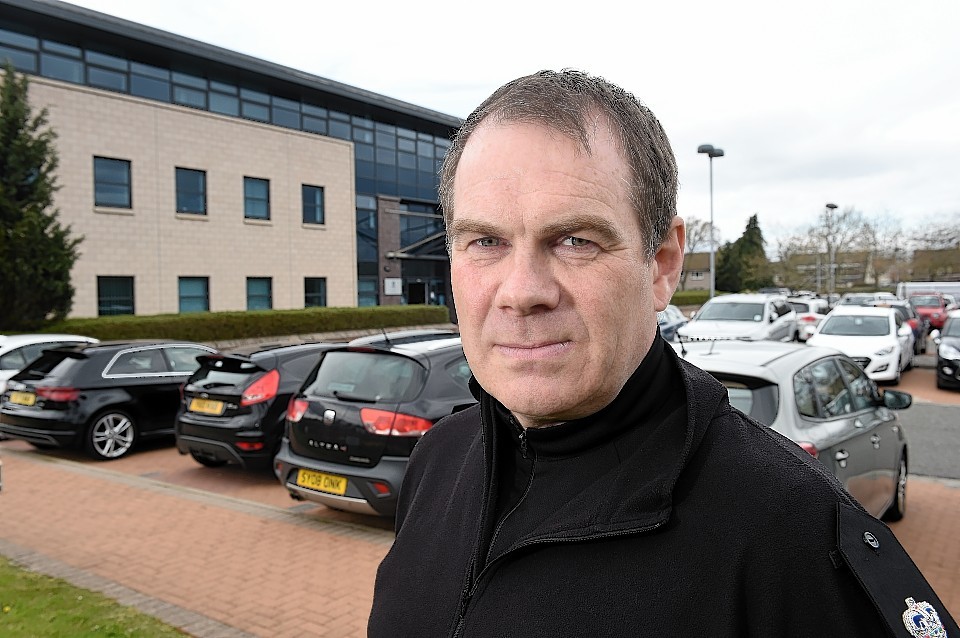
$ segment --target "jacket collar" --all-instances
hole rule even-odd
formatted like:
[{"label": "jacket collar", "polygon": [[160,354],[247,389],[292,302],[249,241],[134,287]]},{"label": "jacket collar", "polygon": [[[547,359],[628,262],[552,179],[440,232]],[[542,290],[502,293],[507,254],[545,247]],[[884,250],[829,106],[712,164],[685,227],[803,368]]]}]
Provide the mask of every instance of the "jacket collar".
[{"label": "jacket collar", "polygon": [[[624,421],[628,426],[617,430],[619,422],[603,429],[608,433],[614,433],[620,463],[610,469],[603,478],[589,485],[527,535],[523,542],[541,540],[604,536],[654,528],[668,521],[672,508],[674,486],[700,442],[712,417],[726,400],[726,389],[710,375],[680,360],[674,351],[658,335],[657,342],[615,401],[595,415],[557,427],[589,428],[594,420],[608,418]],[[484,448],[484,517],[491,511],[496,488],[495,457],[500,438],[511,434],[504,421],[508,413],[502,405],[474,381],[472,385],[479,396]],[[666,378],[682,387],[677,404],[658,411],[656,401],[648,400],[656,394],[646,382],[652,378]],[[592,433],[587,433],[582,440],[585,445],[600,444],[605,441],[591,439]],[[550,452],[554,443],[547,441],[545,451]],[[642,410],[633,410],[630,406],[642,403]],[[688,402],[686,397],[696,397],[696,401]]]}]

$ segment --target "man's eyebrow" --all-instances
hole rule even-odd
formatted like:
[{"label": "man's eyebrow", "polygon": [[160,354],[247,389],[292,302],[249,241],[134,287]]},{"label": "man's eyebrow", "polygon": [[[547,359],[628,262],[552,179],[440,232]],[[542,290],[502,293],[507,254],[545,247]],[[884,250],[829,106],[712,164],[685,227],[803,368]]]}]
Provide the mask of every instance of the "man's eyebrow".
[{"label": "man's eyebrow", "polygon": [[547,225],[542,230],[543,236],[561,236],[576,235],[585,231],[597,233],[610,243],[622,243],[623,235],[610,220],[603,216],[584,214],[562,219]]},{"label": "man's eyebrow", "polygon": [[[579,214],[552,222],[540,229],[539,234],[544,237],[553,237],[573,235],[586,231],[597,233],[610,243],[622,243],[623,235],[610,220],[602,216],[587,214]],[[479,220],[465,219],[454,219],[448,226],[447,231],[448,237],[455,238],[464,234],[471,234],[487,236],[499,236],[501,231],[496,225]]]},{"label": "man's eyebrow", "polygon": [[465,234],[472,234],[496,236],[498,231],[495,225],[483,221],[468,219],[453,219],[447,227],[447,234],[451,237],[455,237]]}]

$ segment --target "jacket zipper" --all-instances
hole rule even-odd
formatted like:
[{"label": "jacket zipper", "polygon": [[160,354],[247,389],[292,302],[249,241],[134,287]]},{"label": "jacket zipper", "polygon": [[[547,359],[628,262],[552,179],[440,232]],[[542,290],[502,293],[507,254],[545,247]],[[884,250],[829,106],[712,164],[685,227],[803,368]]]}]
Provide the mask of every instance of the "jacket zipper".
[{"label": "jacket zipper", "polygon": [[490,570],[494,564],[505,559],[511,554],[530,546],[540,544],[581,542],[606,538],[630,535],[637,535],[650,532],[662,526],[667,521],[661,521],[654,524],[639,528],[604,534],[597,534],[572,538],[556,537],[549,537],[532,540],[519,544],[486,565],[477,576],[468,591],[464,591],[461,600],[458,621],[451,638],[460,638],[464,625],[467,608],[477,590],[482,579]]}]

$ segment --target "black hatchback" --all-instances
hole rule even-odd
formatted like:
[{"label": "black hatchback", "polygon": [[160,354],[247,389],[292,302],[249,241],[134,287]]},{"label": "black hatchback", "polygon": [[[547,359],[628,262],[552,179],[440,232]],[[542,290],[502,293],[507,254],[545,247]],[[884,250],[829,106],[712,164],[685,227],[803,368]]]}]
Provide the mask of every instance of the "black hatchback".
[{"label": "black hatchback", "polygon": [[286,433],[274,463],[274,472],[293,498],[321,503],[335,509],[385,516],[395,515],[397,496],[410,454],[420,437],[440,418],[477,403],[467,386],[471,373],[457,336],[390,346],[348,346],[327,351],[298,394],[292,397],[287,413]]},{"label": "black hatchback", "polygon": [[94,459],[105,460],[119,458],[129,453],[139,439],[172,435],[183,384],[199,365],[196,357],[216,352],[213,348],[198,343],[166,341],[125,341],[53,348],[48,350],[11,378],[0,402],[0,432],[11,438],[25,440],[39,448],[68,447],[84,448]]},{"label": "black hatchback", "polygon": [[216,467],[233,462],[248,468],[269,468],[280,444],[289,400],[314,368],[325,350],[343,344],[308,343],[295,345],[259,345],[199,357],[200,366],[184,386],[183,403],[177,418],[175,436],[180,454],[190,454],[200,465]]}]

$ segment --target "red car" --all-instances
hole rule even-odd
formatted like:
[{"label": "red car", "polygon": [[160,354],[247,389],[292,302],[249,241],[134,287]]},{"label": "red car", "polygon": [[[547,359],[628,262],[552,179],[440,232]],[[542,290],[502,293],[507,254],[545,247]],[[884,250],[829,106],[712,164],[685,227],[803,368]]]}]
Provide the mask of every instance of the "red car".
[{"label": "red car", "polygon": [[933,292],[927,293],[915,293],[910,295],[909,300],[911,304],[923,318],[927,319],[931,328],[942,329],[948,312],[946,299],[939,293]]}]

